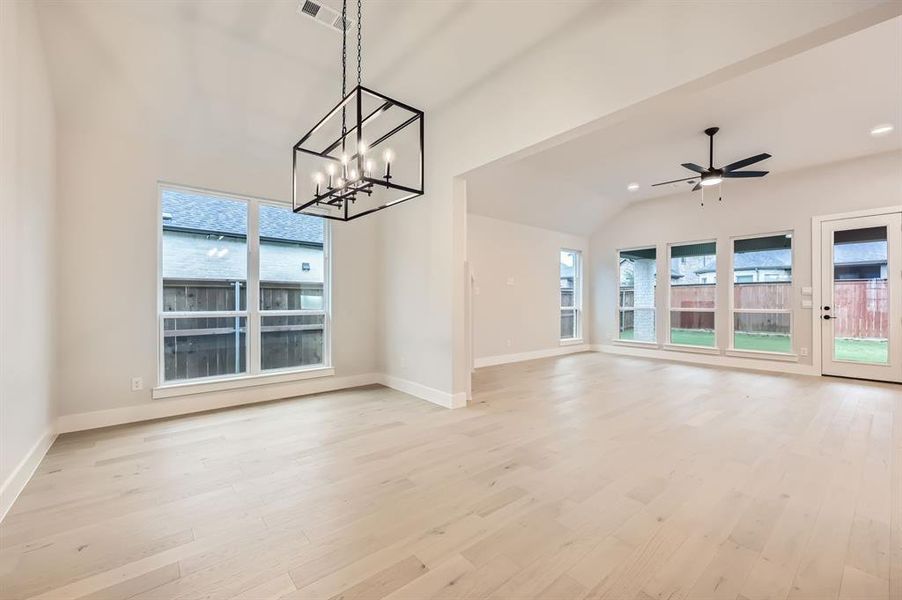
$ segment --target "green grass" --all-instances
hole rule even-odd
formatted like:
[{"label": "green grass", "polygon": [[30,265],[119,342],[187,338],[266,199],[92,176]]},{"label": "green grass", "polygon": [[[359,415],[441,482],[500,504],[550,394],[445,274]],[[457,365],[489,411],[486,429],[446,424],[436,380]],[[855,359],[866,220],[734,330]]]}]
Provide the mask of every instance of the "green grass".
[{"label": "green grass", "polygon": [[[885,364],[888,359],[888,342],[884,340],[841,338],[836,340],[835,359],[855,362]],[[734,341],[734,349],[741,350],[788,353],[792,351],[791,342],[789,335],[736,333]],[[703,330],[674,329],[671,333],[671,343],[676,344],[706,347],[715,347],[715,332]],[[631,328],[621,332],[620,340],[634,340],[634,332]]]},{"label": "green grass", "polygon": [[884,340],[844,338],[836,338],[834,354],[836,360],[841,360],[855,362],[886,364],[888,361],[888,341]]}]

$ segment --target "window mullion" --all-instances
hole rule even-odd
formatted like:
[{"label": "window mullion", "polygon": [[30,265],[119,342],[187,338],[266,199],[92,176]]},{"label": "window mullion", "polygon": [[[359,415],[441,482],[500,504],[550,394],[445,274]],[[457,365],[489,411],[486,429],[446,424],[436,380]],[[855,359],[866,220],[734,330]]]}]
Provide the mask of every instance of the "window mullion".
[{"label": "window mullion", "polygon": [[259,302],[260,284],[259,235],[259,203],[255,201],[248,201],[247,246],[247,272],[248,276],[247,293],[248,326],[247,333],[248,370],[252,375],[261,373],[260,352],[260,319]]}]

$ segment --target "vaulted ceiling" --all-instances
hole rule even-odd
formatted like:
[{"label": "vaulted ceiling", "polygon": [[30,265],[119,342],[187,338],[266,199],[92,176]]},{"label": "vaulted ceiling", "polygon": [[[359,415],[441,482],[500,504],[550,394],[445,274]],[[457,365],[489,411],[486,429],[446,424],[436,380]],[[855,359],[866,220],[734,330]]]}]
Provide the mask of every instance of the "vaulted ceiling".
[{"label": "vaulted ceiling", "polygon": [[[600,129],[520,159],[479,169],[468,176],[469,211],[487,216],[583,235],[591,233],[607,218],[633,202],[679,193],[689,195],[686,183],[654,188],[650,184],[692,175],[679,165],[685,161],[707,165],[707,139],[702,132],[708,126],[720,126],[715,145],[715,164],[721,165],[765,151],[774,156],[759,167],[777,173],[902,148],[902,17],[898,17],[776,63],[701,90],[673,95],[653,108],[612,123]],[[871,128],[883,122],[895,123],[896,129],[890,136],[875,138],[868,135]],[[724,185],[754,185],[753,180],[731,181]],[[641,185],[636,193],[626,190],[631,181]]]},{"label": "vaulted ceiling", "polygon": [[[92,0],[66,1],[48,0],[39,4],[39,13],[61,126],[77,126],[99,120],[126,128],[135,123],[152,123],[162,134],[207,136],[211,143],[232,143],[250,147],[288,147],[340,98],[340,33],[299,14],[297,0],[151,1],[113,2]],[[381,2],[364,1],[364,82],[431,111],[441,107],[550,34],[578,18],[588,5],[578,0],[515,3],[456,0],[392,0]],[[354,80],[356,39],[352,30],[349,77]],[[337,0],[328,0],[329,5],[340,8]]]}]

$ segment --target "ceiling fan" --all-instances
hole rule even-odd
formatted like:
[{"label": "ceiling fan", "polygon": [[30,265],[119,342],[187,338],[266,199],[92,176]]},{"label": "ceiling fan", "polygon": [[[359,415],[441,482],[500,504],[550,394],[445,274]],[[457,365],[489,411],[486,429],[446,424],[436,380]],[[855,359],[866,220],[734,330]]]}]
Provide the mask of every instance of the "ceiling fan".
[{"label": "ceiling fan", "polygon": [[770,154],[764,153],[749,157],[732,163],[721,168],[715,168],[713,164],[713,157],[714,135],[719,131],[719,127],[710,127],[703,132],[709,137],[709,167],[706,169],[694,163],[683,163],[682,166],[700,175],[653,184],[653,187],[670,184],[678,182],[699,180],[691,190],[696,191],[704,187],[720,184],[724,178],[749,178],[762,177],[768,174],[768,171],[742,171],[738,170],[769,158]]}]

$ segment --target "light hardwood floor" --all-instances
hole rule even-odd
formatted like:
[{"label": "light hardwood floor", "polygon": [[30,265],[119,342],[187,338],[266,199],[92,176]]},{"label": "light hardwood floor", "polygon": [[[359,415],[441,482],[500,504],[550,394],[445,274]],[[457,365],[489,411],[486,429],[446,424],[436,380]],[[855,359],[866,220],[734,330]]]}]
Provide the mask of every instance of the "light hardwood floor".
[{"label": "light hardwood floor", "polygon": [[368,388],[60,437],[0,528],[0,598],[254,599],[603,598],[618,600],[738,598],[855,599],[902,598],[902,387],[841,380],[760,374],[589,353],[478,370],[472,406],[451,412],[386,388]]}]

